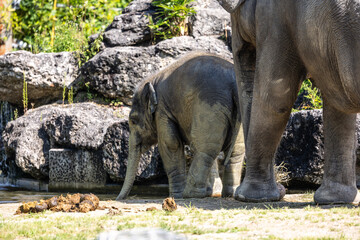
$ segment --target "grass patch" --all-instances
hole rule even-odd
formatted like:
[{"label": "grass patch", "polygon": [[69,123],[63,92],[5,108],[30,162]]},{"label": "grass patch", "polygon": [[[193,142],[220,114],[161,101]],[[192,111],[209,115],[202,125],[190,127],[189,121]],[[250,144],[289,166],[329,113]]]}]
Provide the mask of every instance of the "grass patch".
[{"label": "grass patch", "polygon": [[[137,228],[159,228],[185,235],[190,239],[312,239],[358,239],[360,235],[359,222],[360,208],[354,208],[340,207],[323,209],[314,205],[296,208],[283,207],[279,208],[270,205],[265,209],[223,208],[219,205],[219,209],[211,210],[201,208],[196,204],[184,205],[174,212],[166,212],[161,210],[149,211],[140,210],[136,211],[126,211],[118,215],[108,215],[104,212],[80,213],[55,213],[48,211],[42,213],[4,217],[0,214],[0,239],[94,239],[101,232],[113,230],[127,230]],[[161,201],[159,201],[159,210]]]}]

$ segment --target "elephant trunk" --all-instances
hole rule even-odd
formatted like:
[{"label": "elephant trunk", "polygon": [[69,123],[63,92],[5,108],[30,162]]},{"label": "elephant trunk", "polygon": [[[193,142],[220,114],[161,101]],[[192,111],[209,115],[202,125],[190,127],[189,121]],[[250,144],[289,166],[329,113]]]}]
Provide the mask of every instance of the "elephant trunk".
[{"label": "elephant trunk", "polygon": [[136,173],[139,163],[141,155],[141,145],[136,145],[135,140],[133,136],[130,136],[129,147],[129,154],[127,167],[125,180],[123,185],[121,191],[117,197],[116,200],[125,199],[128,195],[132,187],[135,180]]},{"label": "elephant trunk", "polygon": [[236,8],[242,4],[245,0],[218,0],[219,3],[227,12],[232,13],[234,12]]}]

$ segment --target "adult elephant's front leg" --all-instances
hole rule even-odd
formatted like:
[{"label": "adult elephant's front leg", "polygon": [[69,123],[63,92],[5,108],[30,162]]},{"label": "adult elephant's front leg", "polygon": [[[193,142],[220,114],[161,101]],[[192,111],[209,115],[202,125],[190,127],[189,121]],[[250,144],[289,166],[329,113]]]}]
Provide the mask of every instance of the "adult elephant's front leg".
[{"label": "adult elephant's front leg", "polygon": [[341,203],[358,203],[360,200],[360,195],[357,190],[356,183],[355,167],[356,161],[355,151],[356,149],[356,137],[355,133],[356,121],[356,114],[347,114],[337,110],[328,104],[324,96],[324,110],[323,114],[324,122],[324,130],[325,156],[324,175],[322,184],[315,194],[314,197],[315,202],[320,204]]},{"label": "adult elephant's front leg", "polygon": [[[246,144],[246,170],[245,177],[241,184],[237,189],[235,195],[236,199],[242,201],[277,201],[282,197],[276,184],[273,167],[274,161],[274,155],[287,122],[300,85],[300,80],[304,74],[304,69],[292,52],[283,50],[275,46],[285,46],[276,41],[267,47],[258,50],[257,57],[259,60],[256,70],[249,129]],[[291,49],[291,45],[289,47],[285,49]]]}]

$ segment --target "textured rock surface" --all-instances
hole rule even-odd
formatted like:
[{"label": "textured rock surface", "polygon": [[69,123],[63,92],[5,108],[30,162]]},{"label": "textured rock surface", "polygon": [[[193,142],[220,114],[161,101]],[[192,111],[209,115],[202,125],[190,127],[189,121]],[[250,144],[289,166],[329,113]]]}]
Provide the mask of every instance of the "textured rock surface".
[{"label": "textured rock surface", "polygon": [[149,44],[151,39],[151,35],[150,30],[148,26],[149,22],[149,18],[146,16],[153,15],[155,11],[151,5],[152,0],[140,0],[142,1],[135,0],[129,4],[129,6],[124,9],[123,14],[115,17],[113,21],[106,29],[104,33],[103,40],[105,47],[128,46],[140,44],[144,42]]},{"label": "textured rock surface", "polygon": [[47,134],[45,130],[42,126],[43,122],[51,115],[53,109],[48,106],[44,106],[33,110],[29,110],[24,116],[20,117],[15,120],[8,123],[2,134],[4,144],[7,156],[7,163],[10,165],[14,163],[26,173],[37,179],[48,177],[48,152],[50,148],[50,142]]},{"label": "textured rock surface", "polygon": [[97,187],[104,186],[106,182],[107,176],[103,166],[102,158],[95,152],[88,151],[79,149],[80,150],[68,149],[50,149],[49,154],[49,188],[54,189],[70,189],[74,190],[79,189],[91,189],[97,186]]},{"label": "textured rock surface", "polygon": [[191,35],[196,37],[203,36],[224,36],[225,32],[230,26],[230,14],[223,9],[216,0],[200,0],[194,2],[193,7],[195,8],[196,14],[190,18],[191,31]]},{"label": "textured rock surface", "polygon": [[113,21],[104,32],[103,41],[104,49],[82,67],[77,82],[79,87],[88,82],[92,90],[100,93],[107,98],[118,99],[131,106],[132,96],[136,86],[140,81],[170,64],[183,55],[190,52],[197,51],[203,51],[216,54],[232,60],[232,54],[224,38],[224,30],[229,27],[230,19],[230,14],[223,10],[216,0],[197,0],[192,4],[198,13],[189,18],[190,32],[190,36],[186,36],[176,37],[159,42],[155,45],[151,45],[151,34],[148,27],[149,21],[147,15],[155,15],[155,8],[151,6],[151,0],[134,0],[124,9],[123,14],[115,17]]},{"label": "textured rock surface", "polygon": [[[310,111],[300,111],[292,114],[282,138],[276,157],[276,164],[278,165],[283,162],[289,172],[290,180],[298,183],[321,184],[323,175],[324,157],[324,146],[323,127],[322,110],[312,110]],[[360,154],[357,155],[357,179],[360,180]],[[357,119],[357,128],[358,144],[360,143],[360,139],[359,135],[360,131],[360,116]],[[360,187],[360,183],[358,180],[358,184]]]},{"label": "textured rock surface", "polygon": [[[14,112],[16,108],[16,107],[9,103],[8,102],[0,101],[0,133],[1,133],[3,132],[8,122],[12,121],[14,118]],[[10,172],[10,171],[15,173],[19,171],[19,170],[15,163],[11,164],[12,162],[7,163],[7,156],[5,151],[5,147],[3,142],[2,135],[3,134],[0,134],[0,172]]]},{"label": "textured rock surface", "polygon": [[323,135],[322,110],[314,110],[312,111],[300,111],[292,114],[282,138],[280,145],[277,152],[276,159],[277,164],[284,162],[286,167],[290,173],[290,180],[315,184],[321,184],[323,174],[324,154]]},{"label": "textured rock surface", "polygon": [[[126,173],[127,160],[129,152],[128,140],[129,138],[129,127],[127,121],[123,121],[114,124],[109,128],[104,138],[104,143],[101,149],[101,154],[103,159],[105,171],[106,170],[112,180],[116,182],[120,182],[124,181]],[[141,181],[145,179],[158,178],[166,177],[164,172],[162,163],[160,155],[158,151],[157,147],[152,147],[150,150],[142,155],[136,174],[136,180]]]},{"label": "textured rock surface", "polygon": [[113,112],[115,111],[111,108],[98,106],[98,105],[90,103],[66,105],[62,107],[53,108],[50,116],[45,120],[43,125],[45,130],[50,138],[53,146],[58,146],[72,148],[77,148],[98,149],[103,142],[104,136],[109,126],[110,126],[121,119]]},{"label": "textured rock surface", "polygon": [[[82,103],[70,105],[49,105],[30,110],[23,116],[15,120],[8,123],[3,134],[4,143],[7,154],[7,163],[11,162],[36,179],[48,178],[49,174],[49,150],[52,148],[73,148],[76,153],[79,161],[78,166],[84,166],[83,160],[96,158],[104,166],[111,178],[117,181],[122,181],[125,176],[126,169],[125,169],[128,152],[127,146],[128,142],[128,127],[127,122],[128,108],[114,109],[90,103]],[[142,158],[138,174],[138,180],[144,180],[158,176],[162,176],[163,170],[159,159],[159,155],[156,151],[147,154]],[[89,173],[84,172],[82,176],[88,176]],[[12,173],[5,172],[8,176]],[[87,157],[80,158],[81,155]]]},{"label": "textured rock surface", "polygon": [[168,65],[172,63],[178,58],[187,53],[194,51],[205,51],[221,55],[229,59],[232,57],[231,53],[224,42],[215,38],[202,37],[195,39],[188,36],[184,36],[166,40],[161,42],[156,45],[147,47],[124,47],[106,48],[81,67],[81,72],[76,82],[80,85],[84,83],[89,82],[92,89],[109,98],[119,99],[125,103],[130,105],[135,88],[140,81]]},{"label": "textured rock surface", "polygon": [[62,98],[62,93],[64,84],[67,86],[77,78],[78,64],[73,54],[68,52],[56,53],[46,53],[34,54],[24,51],[17,51],[8,53],[0,57],[0,100],[5,101],[22,106],[23,94],[23,90],[24,74],[28,87],[28,95],[29,109],[32,102],[37,106],[57,100]]}]

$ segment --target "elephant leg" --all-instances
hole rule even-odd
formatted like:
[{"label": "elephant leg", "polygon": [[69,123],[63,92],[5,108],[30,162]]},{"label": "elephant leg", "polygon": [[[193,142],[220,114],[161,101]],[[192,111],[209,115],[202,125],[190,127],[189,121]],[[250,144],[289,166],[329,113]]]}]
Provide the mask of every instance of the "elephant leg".
[{"label": "elephant leg", "polygon": [[183,194],[183,198],[202,198],[208,196],[207,187],[206,189],[207,183],[208,178],[215,159],[217,154],[213,154],[205,153],[209,151],[197,151],[194,155],[194,157],[187,175],[186,184]]},{"label": "elephant leg", "polygon": [[356,163],[356,114],[349,114],[341,112],[328,104],[327,105],[326,98],[324,98],[324,110],[323,114],[324,122],[324,143],[325,147],[324,152],[325,157],[324,174],[323,181],[320,187],[316,192],[314,196],[315,202],[320,204],[341,203],[359,203],[360,199],[360,195],[356,186],[356,173],[355,175]]},{"label": "elephant leg", "polygon": [[221,196],[222,188],[222,182],[219,175],[219,168],[217,159],[216,159],[213,164],[211,168],[209,176],[207,180],[207,196],[215,197],[219,197]]},{"label": "elephant leg", "polygon": [[185,185],[186,173],[186,160],[183,148],[183,144],[175,127],[173,123],[168,123],[166,124],[162,124],[158,131],[158,136],[159,140],[158,143],[159,150],[163,163],[165,171],[168,177],[169,185],[169,192],[171,197],[178,198],[182,198],[182,193]]},{"label": "elephant leg", "polygon": [[[253,96],[253,88],[255,76],[256,55],[256,51],[254,47],[248,43],[243,43],[240,48],[236,51],[234,51],[234,66],[236,74],[238,91],[240,106],[240,111],[242,124],[243,128],[241,131],[243,131],[244,141],[246,143],[250,122],[251,109]],[[232,47],[235,48],[235,46]]]},{"label": "elephant leg", "polygon": [[233,151],[232,151],[229,163],[225,166],[224,167],[224,171],[222,179],[223,186],[222,191],[222,197],[233,197],[236,189],[240,184],[242,172],[244,156],[245,156],[245,150],[244,137],[242,128],[240,128]]},{"label": "elephant leg", "polygon": [[244,179],[236,191],[235,198],[241,201],[277,201],[282,197],[275,181],[273,165],[274,165],[274,156],[289,117],[294,102],[297,96],[301,81],[305,74],[305,70],[300,60],[295,53],[290,50],[296,48],[286,39],[275,39],[271,41],[269,39],[266,45],[259,43],[257,50],[257,56],[258,62],[256,68],[255,80],[254,85],[249,128],[246,141],[246,171]]}]

